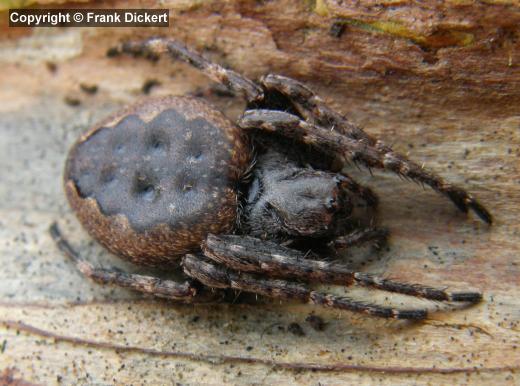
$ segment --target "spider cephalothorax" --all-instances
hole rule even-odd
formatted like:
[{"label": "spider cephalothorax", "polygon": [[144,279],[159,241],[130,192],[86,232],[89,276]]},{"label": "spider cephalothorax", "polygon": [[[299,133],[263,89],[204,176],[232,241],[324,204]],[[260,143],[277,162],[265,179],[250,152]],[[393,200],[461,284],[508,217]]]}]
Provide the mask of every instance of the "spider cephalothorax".
[{"label": "spider cephalothorax", "polygon": [[[208,104],[194,97],[171,97],[151,99],[117,113],[86,132],[71,149],[65,171],[65,188],[69,202],[87,231],[112,252],[137,264],[169,268],[182,266],[187,279],[184,283],[96,268],[79,256],[62,237],[55,223],[51,228],[51,233],[61,249],[74,259],[82,272],[95,280],[127,287],[158,296],[184,301],[195,301],[202,297],[203,288],[228,288],[280,298],[293,299],[385,317],[422,320],[428,313],[423,309],[400,310],[313,291],[300,281],[347,285],[356,284],[439,301],[476,302],[481,299],[481,293],[465,291],[453,293],[420,285],[401,283],[362,273],[350,271],[340,265],[324,261],[316,251],[343,249],[358,243],[384,237],[386,232],[376,228],[359,228],[352,215],[355,201],[361,199],[370,207],[377,206],[377,196],[369,189],[357,183],[341,170],[346,162],[356,162],[371,168],[385,169],[429,186],[450,198],[463,211],[472,210],[486,222],[491,223],[491,216],[484,207],[463,189],[451,184],[375,139],[331,109],[308,88],[295,80],[277,75],[264,76],[257,84],[242,76],[208,61],[177,42],[161,37],[124,45],[121,50],[135,55],[168,53],[193,65],[247,99],[249,108],[235,124]],[[300,244],[315,250],[310,256],[298,249]]]}]

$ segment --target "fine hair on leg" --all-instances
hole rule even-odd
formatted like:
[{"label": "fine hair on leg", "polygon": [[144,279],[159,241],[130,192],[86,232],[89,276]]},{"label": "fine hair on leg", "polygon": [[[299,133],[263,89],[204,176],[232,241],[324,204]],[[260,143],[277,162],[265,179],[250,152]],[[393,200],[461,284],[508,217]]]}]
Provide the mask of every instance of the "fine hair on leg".
[{"label": "fine hair on leg", "polygon": [[241,128],[249,130],[258,129],[279,134],[288,138],[292,138],[314,147],[327,154],[337,154],[346,162],[360,163],[369,168],[377,168],[391,171],[403,177],[431,187],[435,190],[445,195],[464,213],[471,209],[486,223],[492,223],[492,217],[485,207],[463,189],[449,183],[434,173],[406,159],[399,157],[392,153],[382,153],[373,146],[366,142],[355,140],[339,133],[327,129],[302,120],[296,116],[282,111],[266,110],[247,110],[239,120],[238,124]]},{"label": "fine hair on leg", "polygon": [[203,247],[203,251],[206,256],[218,263],[237,271],[262,274],[272,277],[297,279],[308,282],[317,282],[325,284],[336,284],[347,286],[355,284],[387,291],[438,301],[468,302],[473,303],[479,302],[482,298],[481,293],[471,291],[451,292],[422,285],[405,283],[387,279],[374,275],[352,271],[339,264],[326,261],[307,259],[302,252],[281,246],[275,243],[247,236],[229,235],[209,235]]},{"label": "fine hair on leg", "polygon": [[173,59],[180,59],[186,62],[205,73],[208,77],[217,82],[220,82],[233,91],[244,96],[249,102],[263,99],[263,92],[262,88],[252,81],[234,71],[225,68],[204,58],[202,55],[189,49],[181,43],[173,39],[164,37],[154,37],[140,41],[130,41],[123,43],[120,49],[122,52],[131,54],[136,56],[151,55],[159,56],[164,53],[168,53]]},{"label": "fine hair on leg", "polygon": [[306,303],[320,305],[332,308],[356,312],[378,317],[386,318],[416,320],[427,319],[428,313],[426,309],[413,309],[403,310],[359,301],[346,297],[323,293],[312,290],[303,285],[282,280],[264,279],[245,273],[239,273],[225,268],[214,263],[199,255],[186,255],[183,260],[183,266],[186,274],[211,287],[220,288],[229,288],[241,291],[253,293],[277,299],[296,300]]},{"label": "fine hair on leg", "polygon": [[87,277],[101,284],[109,284],[132,289],[144,293],[151,294],[158,297],[189,302],[197,295],[197,289],[188,281],[181,283],[170,280],[164,280],[156,277],[125,273],[114,269],[99,268],[94,266],[88,262],[77,253],[63,236],[56,223],[53,223],[49,229],[51,236],[59,249],[75,263],[79,271]]},{"label": "fine hair on leg", "polygon": [[346,249],[355,246],[363,244],[370,241],[374,241],[376,246],[380,246],[386,242],[389,233],[387,229],[383,228],[369,227],[370,228],[358,229],[353,231],[345,235],[339,236],[329,242],[329,245],[334,247],[336,249]]}]

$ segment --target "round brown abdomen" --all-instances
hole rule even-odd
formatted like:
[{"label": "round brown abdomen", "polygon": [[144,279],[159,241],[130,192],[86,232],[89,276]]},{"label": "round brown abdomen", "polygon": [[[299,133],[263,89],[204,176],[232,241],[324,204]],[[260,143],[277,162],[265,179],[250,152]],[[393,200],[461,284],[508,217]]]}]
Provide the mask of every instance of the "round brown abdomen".
[{"label": "round brown abdomen", "polygon": [[90,130],[78,140],[69,153],[64,176],[67,196],[80,221],[90,234],[114,253],[142,265],[163,265],[173,262],[186,253],[196,251],[208,233],[221,233],[231,231],[235,224],[237,213],[237,184],[249,161],[247,145],[238,128],[220,113],[201,100],[185,97],[167,97],[148,101],[121,111]]}]

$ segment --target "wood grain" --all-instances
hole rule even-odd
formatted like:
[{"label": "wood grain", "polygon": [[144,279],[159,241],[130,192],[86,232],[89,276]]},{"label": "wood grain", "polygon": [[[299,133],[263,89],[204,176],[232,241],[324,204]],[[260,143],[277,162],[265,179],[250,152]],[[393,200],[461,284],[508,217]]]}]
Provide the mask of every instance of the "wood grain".
[{"label": "wood grain", "polygon": [[[13,381],[41,384],[162,384],[166,383],[297,384],[518,384],[520,361],[520,222],[520,95],[519,4],[515,1],[488,2],[458,1],[437,2],[379,1],[249,1],[203,2],[184,0],[163,3],[172,11],[170,29],[10,29],[0,24],[0,128],[1,132],[0,209],[0,383]],[[432,192],[388,174],[352,170],[352,174],[381,195],[380,223],[392,231],[389,248],[376,254],[369,249],[349,251],[344,261],[356,268],[397,278],[456,289],[473,288],[484,292],[485,302],[469,309],[435,313],[430,321],[418,324],[394,322],[296,304],[238,299],[237,304],[177,305],[148,298],[121,289],[103,288],[85,279],[57,251],[46,230],[56,218],[74,245],[94,262],[138,271],[108,254],[85,234],[68,208],[60,181],[66,152],[81,131],[125,105],[145,97],[141,87],[151,78],[161,83],[150,91],[155,96],[201,91],[232,119],[242,111],[243,101],[209,94],[207,78],[187,66],[164,59],[156,63],[125,58],[106,58],[106,50],[121,39],[159,34],[177,37],[217,61],[254,78],[272,71],[308,82],[338,110],[390,144],[454,182],[464,185],[490,208],[497,222],[491,227],[457,212],[450,202]],[[304,319],[312,312],[326,321],[325,331],[315,331]],[[397,304],[426,304],[434,310],[438,305],[393,295],[388,301]],[[385,295],[354,288],[352,295],[387,301]],[[291,334],[290,323],[299,323],[305,336]],[[82,92],[81,85],[98,85],[96,94]],[[330,34],[336,22],[344,26],[343,35]],[[140,7],[152,6],[152,2],[139,2]]]}]

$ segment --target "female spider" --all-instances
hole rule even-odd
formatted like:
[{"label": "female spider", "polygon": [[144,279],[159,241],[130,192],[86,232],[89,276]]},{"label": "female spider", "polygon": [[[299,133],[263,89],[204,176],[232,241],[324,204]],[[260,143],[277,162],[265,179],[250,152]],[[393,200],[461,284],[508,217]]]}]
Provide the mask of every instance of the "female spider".
[{"label": "female spider", "polygon": [[162,297],[186,302],[197,301],[205,293],[204,288],[229,288],[276,298],[291,299],[388,318],[423,319],[427,317],[426,309],[399,309],[314,291],[306,284],[314,282],[349,286],[355,284],[438,301],[475,303],[481,300],[481,293],[468,291],[453,293],[421,285],[402,283],[363,273],[351,271],[339,264],[327,262],[314,253],[310,259],[297,245],[327,246],[338,249],[383,236],[384,232],[374,228],[357,229],[353,217],[353,203],[357,197],[375,208],[378,196],[343,172],[345,162],[355,162],[371,168],[381,168],[430,186],[450,199],[464,212],[473,211],[488,224],[492,222],[491,214],[464,189],[451,184],[383,144],[330,108],[306,86],[295,80],[277,75],[266,75],[257,83],[211,62],[177,42],[166,38],[154,38],[143,41],[122,44],[120,51],[137,55],[157,55],[166,52],[189,63],[247,99],[247,110],[235,124],[202,100],[190,97],[171,97],[152,99],[125,109],[95,126],[80,137],[69,153],[64,176],[66,194],[81,223],[91,235],[112,252],[137,264],[170,268],[182,266],[187,281],[179,282],[94,267],[75,252],[61,234],[56,224],[51,225],[51,233],[59,248],[73,259],[82,273],[101,283],[118,285]]}]

